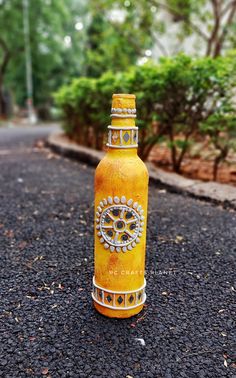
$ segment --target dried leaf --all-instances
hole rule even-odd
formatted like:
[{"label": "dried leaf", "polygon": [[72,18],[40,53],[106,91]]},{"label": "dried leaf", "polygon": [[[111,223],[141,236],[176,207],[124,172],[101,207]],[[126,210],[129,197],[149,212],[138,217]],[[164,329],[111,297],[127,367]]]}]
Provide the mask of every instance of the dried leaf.
[{"label": "dried leaf", "polygon": [[47,375],[49,370],[48,368],[43,368],[41,372],[42,372],[43,375]]},{"label": "dried leaf", "polygon": [[26,241],[23,241],[19,243],[18,247],[21,251],[22,250],[26,247],[27,243]]},{"label": "dried leaf", "polygon": [[9,238],[13,238],[14,237],[14,233],[13,230],[6,230],[4,234],[6,236]]},{"label": "dried leaf", "polygon": [[181,240],[182,242],[184,238],[183,237],[183,236],[177,235],[175,241],[177,243],[181,242]]},{"label": "dried leaf", "polygon": [[44,140],[40,139],[36,141],[34,145],[35,148],[39,148],[40,149],[44,148],[45,144]]}]

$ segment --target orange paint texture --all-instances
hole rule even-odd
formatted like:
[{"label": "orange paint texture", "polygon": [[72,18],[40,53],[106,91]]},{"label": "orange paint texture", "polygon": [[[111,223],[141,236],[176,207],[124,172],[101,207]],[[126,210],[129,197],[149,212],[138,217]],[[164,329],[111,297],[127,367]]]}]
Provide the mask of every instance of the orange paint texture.
[{"label": "orange paint texture", "polygon": [[146,296],[144,286],[145,257],[147,212],[148,182],[148,173],[145,165],[137,155],[137,141],[138,131],[135,125],[135,95],[118,94],[113,96],[112,107],[112,118],[111,125],[108,129],[108,148],[105,156],[98,165],[95,175],[95,250],[94,255],[95,261],[94,285],[92,294],[95,308],[101,313],[109,317],[126,318],[141,312]]}]

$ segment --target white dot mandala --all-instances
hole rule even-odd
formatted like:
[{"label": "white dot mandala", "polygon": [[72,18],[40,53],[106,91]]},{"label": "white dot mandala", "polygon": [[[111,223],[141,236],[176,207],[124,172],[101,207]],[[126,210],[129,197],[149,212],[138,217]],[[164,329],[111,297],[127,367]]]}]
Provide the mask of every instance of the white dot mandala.
[{"label": "white dot mandala", "polygon": [[144,223],[144,211],[139,204],[131,199],[127,201],[125,195],[120,198],[116,196],[113,199],[110,195],[107,199],[104,199],[100,202],[96,212],[97,234],[100,239],[100,243],[104,244],[104,249],[108,249],[112,252],[126,252],[131,250],[140,242],[140,238],[142,235]]}]

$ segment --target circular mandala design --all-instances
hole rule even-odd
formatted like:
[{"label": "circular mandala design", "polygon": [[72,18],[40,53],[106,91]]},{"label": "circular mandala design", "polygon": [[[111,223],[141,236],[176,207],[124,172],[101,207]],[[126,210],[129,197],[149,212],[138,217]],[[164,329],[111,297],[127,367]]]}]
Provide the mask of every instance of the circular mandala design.
[{"label": "circular mandala design", "polygon": [[100,243],[103,244],[105,249],[109,249],[112,252],[126,252],[133,249],[140,240],[143,231],[144,221],[144,211],[139,204],[131,199],[127,201],[125,196],[119,197],[115,196],[114,198],[110,196],[106,199],[104,199],[100,202],[96,212],[97,234],[100,238]]}]

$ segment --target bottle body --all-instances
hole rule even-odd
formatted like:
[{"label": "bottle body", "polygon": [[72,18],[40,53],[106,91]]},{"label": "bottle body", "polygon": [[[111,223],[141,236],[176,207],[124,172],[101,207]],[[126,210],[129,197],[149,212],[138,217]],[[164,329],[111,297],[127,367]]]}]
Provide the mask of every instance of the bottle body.
[{"label": "bottle body", "polygon": [[123,138],[125,133],[129,132],[131,148],[109,148],[107,153],[97,167],[95,175],[95,270],[93,282],[93,297],[95,308],[102,314],[110,317],[125,318],[132,316],[140,312],[146,299],[145,288],[145,257],[148,187],[148,174],[146,166],[137,155],[137,149],[132,147],[133,131],[137,128],[128,120],[124,127],[124,119],[116,119],[112,128]]}]

